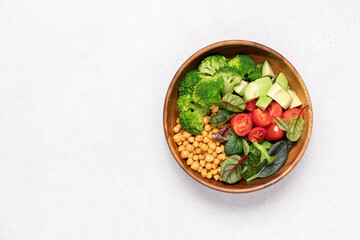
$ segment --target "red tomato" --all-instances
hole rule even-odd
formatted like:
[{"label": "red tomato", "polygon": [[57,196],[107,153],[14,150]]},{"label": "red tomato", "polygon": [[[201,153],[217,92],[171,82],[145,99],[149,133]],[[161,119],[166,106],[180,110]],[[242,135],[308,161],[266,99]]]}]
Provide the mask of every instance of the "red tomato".
[{"label": "red tomato", "polygon": [[256,125],[261,127],[265,127],[271,123],[271,117],[268,111],[266,110],[262,110],[258,108],[259,109],[254,110],[253,113],[253,120]]},{"label": "red tomato", "polygon": [[245,109],[249,111],[255,111],[253,110],[257,109],[256,103],[258,99],[254,99],[254,100],[247,102],[246,105]]},{"label": "red tomato", "polygon": [[[290,121],[294,116],[299,114],[301,110],[297,108],[294,108],[287,110],[283,113],[282,118],[286,120],[287,122],[291,122]],[[304,117],[304,115],[302,112],[301,117]]]},{"label": "red tomato", "polygon": [[270,115],[272,118],[271,122],[274,122],[274,119],[278,117],[281,117],[283,113],[283,110],[280,104],[274,101],[272,101],[267,108],[267,111],[268,109]]},{"label": "red tomato", "polygon": [[266,127],[266,139],[270,141],[275,141],[281,139],[284,135],[284,131],[280,129],[276,123],[272,123]]},{"label": "red tomato", "polygon": [[236,115],[231,119],[230,123],[232,130],[239,136],[243,136],[247,135],[250,131],[253,125],[253,122],[249,114],[243,113],[241,113]]},{"label": "red tomato", "polygon": [[262,142],[265,138],[267,133],[265,128],[260,127],[256,127],[254,128],[249,132],[248,137],[249,141],[253,142],[257,141],[258,143]]}]

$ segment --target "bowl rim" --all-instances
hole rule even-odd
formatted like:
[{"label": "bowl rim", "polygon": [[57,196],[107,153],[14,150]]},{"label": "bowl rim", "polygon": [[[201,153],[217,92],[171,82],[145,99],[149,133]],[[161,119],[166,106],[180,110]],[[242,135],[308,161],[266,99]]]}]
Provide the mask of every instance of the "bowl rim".
[{"label": "bowl rim", "polygon": [[[265,188],[270,186],[284,178],[297,164],[300,160],[305,152],[308,146],[311,137],[313,125],[313,116],[311,99],[306,86],[302,78],[296,69],[286,58],[276,51],[262,44],[256,42],[245,40],[224,40],[208,45],[201,49],[196,52],[187,59],[180,67],[175,74],[170,83],[166,94],[164,102],[163,115],[163,124],[166,141],[171,153],[177,162],[182,168],[185,172],[198,182],[212,189],[223,192],[232,193],[247,193],[257,191]],[[207,182],[205,178],[195,178],[189,171],[193,169],[189,169],[182,166],[179,161],[184,161],[180,159],[175,155],[170,146],[170,138],[168,134],[166,123],[167,118],[166,115],[166,110],[168,107],[168,103],[167,99],[170,97],[171,91],[174,87],[176,80],[187,65],[199,56],[213,49],[227,45],[239,45],[250,46],[262,49],[269,52],[279,58],[283,60],[286,64],[293,68],[292,69],[296,78],[300,80],[300,84],[305,90],[305,95],[309,102],[310,107],[308,110],[308,126],[309,130],[305,138],[304,144],[301,149],[294,162],[280,175],[270,181],[260,185],[244,189],[230,189],[222,186],[218,186]]]}]

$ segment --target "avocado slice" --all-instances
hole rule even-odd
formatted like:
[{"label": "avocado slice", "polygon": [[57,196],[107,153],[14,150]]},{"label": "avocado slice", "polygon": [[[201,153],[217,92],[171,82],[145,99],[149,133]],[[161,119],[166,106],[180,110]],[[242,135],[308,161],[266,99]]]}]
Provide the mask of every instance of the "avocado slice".
[{"label": "avocado slice", "polygon": [[262,77],[264,78],[260,78],[256,80],[255,79],[255,83],[258,85],[259,89],[259,96],[261,96],[259,97],[266,96],[269,89],[271,88],[272,84],[272,83],[269,77]]},{"label": "avocado slice", "polygon": [[259,86],[255,83],[257,82],[251,82],[245,87],[244,94],[244,98],[245,102],[248,102],[254,99],[259,97]]},{"label": "avocado slice", "polygon": [[271,98],[267,96],[262,96],[262,98],[261,96],[257,102],[256,103],[256,107],[257,105],[260,109],[265,110],[270,103],[272,102],[272,98]]},{"label": "avocado slice", "polygon": [[290,89],[289,88],[288,83],[288,81],[284,74],[281,72],[276,79],[275,83],[276,82],[279,83],[281,87],[282,87],[286,90]]},{"label": "avocado slice", "polygon": [[245,95],[244,94],[245,88],[248,84],[249,83],[243,80],[242,81],[234,86],[234,91],[240,95],[241,96]]},{"label": "avocado slice", "polygon": [[291,104],[290,104],[289,108],[294,108],[300,106],[302,103],[294,91],[289,89],[288,92],[289,94],[292,98]]},{"label": "avocado slice", "polygon": [[262,68],[262,77],[269,76],[269,77],[273,77],[274,75],[274,73],[270,65],[266,59],[265,61]]},{"label": "avocado slice", "polygon": [[277,102],[285,109],[286,109],[290,106],[292,99],[291,95],[277,82],[275,82],[268,92],[267,95]]}]

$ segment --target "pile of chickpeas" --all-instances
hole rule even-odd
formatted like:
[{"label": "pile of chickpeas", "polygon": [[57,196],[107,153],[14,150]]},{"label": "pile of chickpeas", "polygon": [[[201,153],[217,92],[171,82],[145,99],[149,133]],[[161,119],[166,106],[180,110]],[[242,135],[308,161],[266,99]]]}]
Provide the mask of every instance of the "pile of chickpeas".
[{"label": "pile of chickpeas", "polygon": [[[204,130],[201,135],[197,135],[195,136],[190,133],[182,128],[179,122],[179,118],[177,118],[176,123],[177,123],[173,130],[175,134],[173,138],[179,147],[178,146],[178,150],[181,154],[181,158],[183,158],[192,169],[200,173],[202,177],[210,179],[214,178],[216,181],[220,179],[221,167],[220,165],[227,157],[224,151],[224,146],[219,142],[213,141],[212,134],[217,132],[223,127],[221,126],[216,127],[210,124],[210,116],[205,116],[203,121],[204,125]],[[219,110],[218,106],[214,105],[210,108],[213,116]]]}]

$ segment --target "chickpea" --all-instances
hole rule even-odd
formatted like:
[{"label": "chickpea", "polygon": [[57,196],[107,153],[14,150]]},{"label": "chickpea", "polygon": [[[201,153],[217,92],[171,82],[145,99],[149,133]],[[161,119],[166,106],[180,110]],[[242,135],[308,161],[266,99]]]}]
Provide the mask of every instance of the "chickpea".
[{"label": "chickpea", "polygon": [[208,137],[207,135],[208,139],[213,140],[213,137],[211,132],[209,132]]},{"label": "chickpea", "polygon": [[190,144],[186,146],[186,150],[190,152],[193,152],[195,148],[191,145]]},{"label": "chickpea", "polygon": [[217,170],[215,169],[213,169],[209,172],[212,172],[210,173],[214,175],[217,174]]},{"label": "chickpea", "polygon": [[189,152],[185,150],[181,152],[181,157],[184,159],[188,157],[189,153]]},{"label": "chickpea", "polygon": [[218,165],[220,162],[221,161],[217,158],[214,159],[214,164]]},{"label": "chickpea", "polygon": [[198,141],[194,141],[193,145],[196,149],[199,145],[199,142]]},{"label": "chickpea", "polygon": [[181,125],[179,124],[177,124],[173,129],[174,132],[177,133],[181,130]]},{"label": "chickpea", "polygon": [[204,130],[202,133],[202,137],[206,137],[208,133]]},{"label": "chickpea", "polygon": [[226,157],[225,154],[221,153],[223,154],[220,154],[216,157],[221,161],[225,160]]},{"label": "chickpea", "polygon": [[213,152],[212,155],[215,159],[216,158],[218,154],[215,152]]},{"label": "chickpea", "polygon": [[212,173],[210,172],[208,172],[206,177],[209,179],[213,178],[212,177]]},{"label": "chickpea", "polygon": [[194,161],[193,160],[192,158],[188,158],[187,163],[187,165],[192,165]]},{"label": "chickpea", "polygon": [[209,123],[210,119],[210,117],[209,116],[205,116],[203,120],[203,124],[205,124],[205,125]]},{"label": "chickpea", "polygon": [[214,159],[215,158],[211,155],[206,155],[205,160],[205,161],[209,163],[213,161]]},{"label": "chickpea", "polygon": [[190,143],[194,143],[194,137],[192,136],[188,138],[188,140]]},{"label": "chickpea", "polygon": [[195,162],[193,162],[192,166],[191,164],[191,169],[196,170],[194,171],[198,170],[199,164],[196,160]]},{"label": "chickpea", "polygon": [[206,163],[205,168],[208,170],[212,169],[212,164],[210,163]]},{"label": "chickpea", "polygon": [[210,155],[211,154],[213,153],[213,149],[212,151],[209,147],[207,151]]},{"label": "chickpea", "polygon": [[178,134],[175,134],[173,138],[176,143],[177,141],[177,143],[181,141],[181,133],[176,133]]},{"label": "chickpea", "polygon": [[215,174],[217,175],[214,175],[214,179],[217,181],[218,181],[220,177],[219,174]]},{"label": "chickpea", "polygon": [[221,153],[222,151],[223,150],[219,147],[216,147],[215,152],[217,153]]},{"label": "chickpea", "polygon": [[192,157],[194,158],[192,159],[196,161],[199,160],[199,155],[195,155]]},{"label": "chickpea", "polygon": [[219,111],[219,107],[217,106],[215,106],[212,110],[213,113],[217,113]]},{"label": "chickpea", "polygon": [[217,169],[217,165],[213,163],[212,164],[212,169],[216,170]]},{"label": "chickpea", "polygon": [[181,136],[181,139],[179,139],[183,142],[186,140],[185,137]]},{"label": "chickpea", "polygon": [[208,143],[210,141],[208,137],[204,137],[203,140],[204,143]]},{"label": "chickpea", "polygon": [[200,160],[200,165],[201,167],[205,167],[206,162],[204,160]]},{"label": "chickpea", "polygon": [[203,167],[199,166],[197,172],[199,172],[199,173],[203,171]]},{"label": "chickpea", "polygon": [[209,148],[213,150],[216,150],[216,144],[213,142],[209,142],[208,145]]},{"label": "chickpea", "polygon": [[212,131],[212,133],[216,133],[220,130],[217,128],[213,128]]},{"label": "chickpea", "polygon": [[203,177],[206,177],[207,175],[207,170],[205,169],[203,169],[201,173],[202,178]]},{"label": "chickpea", "polygon": [[205,156],[201,154],[200,156],[199,154],[199,160],[204,160],[205,158]]},{"label": "chickpea", "polygon": [[198,135],[195,137],[195,141],[200,142],[204,141],[203,140],[203,139],[202,135]]},{"label": "chickpea", "polygon": [[207,145],[202,143],[200,146],[201,151],[206,152],[208,148],[208,146]]},{"label": "chickpea", "polygon": [[200,148],[196,148],[195,150],[195,154],[200,154],[202,152]]},{"label": "chickpea", "polygon": [[220,142],[216,142],[216,146],[220,146]]},{"label": "chickpea", "polygon": [[212,128],[209,124],[206,124],[204,128],[205,131],[210,132]]},{"label": "chickpea", "polygon": [[183,137],[187,139],[187,138],[191,137],[191,133],[190,133],[186,131],[183,132]]},{"label": "chickpea", "polygon": [[221,145],[220,147],[223,152],[224,150],[224,145]]},{"label": "chickpea", "polygon": [[188,156],[188,158],[193,158],[194,155],[193,152],[190,152]]},{"label": "chickpea", "polygon": [[179,123],[179,116],[176,120],[176,123]]},{"label": "chickpea", "polygon": [[189,142],[188,141],[184,141],[183,144],[185,146],[189,145]]},{"label": "chickpea", "polygon": [[221,167],[219,167],[217,169],[219,175],[221,172]]},{"label": "chickpea", "polygon": [[178,151],[181,152],[185,150],[185,146],[183,145],[182,145],[178,147]]}]

